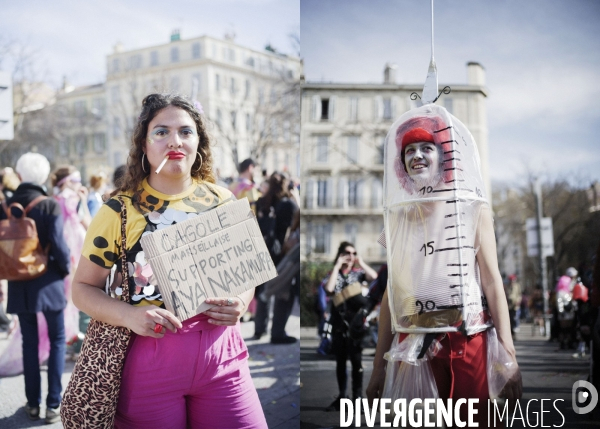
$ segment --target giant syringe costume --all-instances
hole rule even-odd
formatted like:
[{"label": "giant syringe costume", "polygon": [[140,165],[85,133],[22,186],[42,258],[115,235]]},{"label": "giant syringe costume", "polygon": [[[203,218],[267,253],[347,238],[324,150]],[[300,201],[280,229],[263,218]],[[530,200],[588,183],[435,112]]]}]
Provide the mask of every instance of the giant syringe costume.
[{"label": "giant syringe costume", "polygon": [[[476,260],[477,246],[477,227],[482,206],[488,204],[480,169],[479,155],[473,138],[465,126],[442,107],[430,103],[403,114],[393,125],[386,139],[384,181],[384,217],[387,247],[387,253],[390,287],[388,291],[393,327],[396,332],[417,333],[444,332],[461,330],[469,335],[487,328],[489,318],[479,280]],[[438,151],[439,164],[436,173],[425,181],[411,178],[405,169],[402,151],[407,144],[419,141],[433,141]]]},{"label": "giant syringe costume", "polygon": [[[438,394],[430,363],[442,345],[437,341],[443,333],[455,332],[470,335],[487,330],[487,373],[490,397],[496,397],[518,368],[499,342],[493,324],[481,285],[477,260],[482,218],[489,215],[489,205],[481,172],[479,155],[475,141],[466,126],[444,108],[434,104],[438,97],[437,70],[433,53],[433,4],[432,0],[432,51],[428,73],[422,94],[422,106],[409,110],[394,122],[385,140],[384,195],[384,235],[379,239],[387,248],[388,278],[387,289],[392,328],[396,335],[386,356],[389,360],[383,398],[435,398]],[[423,160],[424,168],[417,170],[406,162],[406,149],[424,144],[435,146],[436,156],[429,156],[432,166]]]}]

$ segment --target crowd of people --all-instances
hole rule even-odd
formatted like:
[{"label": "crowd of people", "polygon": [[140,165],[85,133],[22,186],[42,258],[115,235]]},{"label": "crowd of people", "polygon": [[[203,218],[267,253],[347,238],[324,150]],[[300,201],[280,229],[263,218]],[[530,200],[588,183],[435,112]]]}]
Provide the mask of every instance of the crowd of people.
[{"label": "crowd of people", "polygon": [[[121,382],[119,398],[113,417],[115,427],[231,427],[266,428],[266,421],[248,368],[248,354],[238,321],[249,312],[255,323],[255,340],[266,334],[272,297],[274,302],[271,344],[288,344],[298,341],[284,331],[299,289],[299,220],[298,189],[286,172],[263,173],[261,182],[255,183],[255,162],[250,159],[240,162],[238,178],[217,185],[205,120],[193,103],[177,95],[151,94],[143,100],[127,164],[115,169],[111,184],[103,171],[89,177],[87,188],[80,172],[73,165],[60,166],[51,172],[49,161],[40,153],[24,153],[13,168],[6,167],[0,173],[2,207],[0,221],[20,210],[35,222],[39,243],[47,253],[47,266],[41,275],[25,280],[3,280],[1,291],[0,329],[9,333],[7,346],[0,357],[0,376],[24,374],[26,399],[25,411],[30,420],[39,420],[42,397],[40,363],[47,361],[48,386],[45,421],[51,424],[61,419],[62,377],[68,343],[76,361],[84,332],[90,319],[131,331]],[[208,297],[210,309],[190,319],[180,320],[166,309],[161,292],[143,255],[140,237],[157,229],[154,216],[173,210],[174,219],[186,219],[239,198],[248,198],[255,213],[270,254],[282,275],[254,290],[226,298]],[[63,424],[73,419],[72,410],[63,411]]]}]

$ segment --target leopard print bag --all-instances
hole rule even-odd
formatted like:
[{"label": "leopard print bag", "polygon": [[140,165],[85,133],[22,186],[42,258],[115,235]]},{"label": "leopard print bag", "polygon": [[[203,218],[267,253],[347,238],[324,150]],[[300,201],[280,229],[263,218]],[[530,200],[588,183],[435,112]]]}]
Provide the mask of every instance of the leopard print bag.
[{"label": "leopard print bag", "polygon": [[[131,334],[129,329],[108,324],[92,319],[88,327],[79,357],[76,363],[63,398],[60,414],[65,429],[98,429],[113,428],[120,388],[122,371]],[[126,244],[126,221],[127,215],[124,201],[119,197],[121,205],[121,220],[122,299],[126,302],[130,303],[126,258],[125,254]]]}]

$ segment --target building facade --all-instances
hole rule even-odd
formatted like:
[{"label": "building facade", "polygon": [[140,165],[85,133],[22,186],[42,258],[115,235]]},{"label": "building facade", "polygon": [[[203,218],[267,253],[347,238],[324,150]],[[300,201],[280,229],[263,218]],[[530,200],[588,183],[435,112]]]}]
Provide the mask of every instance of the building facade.
[{"label": "building facade", "polygon": [[67,164],[74,165],[81,173],[84,179],[100,172],[107,172],[112,171],[107,143],[107,123],[105,85],[100,84],[78,87],[71,87],[65,83],[57,95],[57,104],[52,108],[56,109],[61,131],[57,134],[58,142],[55,148],[54,164],[58,165]]},{"label": "building facade", "polygon": [[299,59],[276,53],[272,50],[256,51],[239,45],[231,38],[221,40],[207,36],[182,41],[178,32],[173,32],[170,43],[125,52],[119,45],[107,58],[106,102],[107,108],[107,139],[110,165],[114,167],[126,162],[129,146],[128,142],[139,113],[142,99],[148,94],[155,92],[172,92],[182,94],[200,102],[208,121],[208,131],[213,136],[215,165],[221,177],[235,176],[237,164],[247,157],[253,157],[266,171],[287,170],[296,177],[299,172],[299,85],[301,66]]},{"label": "building facade", "polygon": [[[355,244],[358,252],[368,263],[379,264],[385,261],[385,250],[376,241],[383,228],[383,147],[388,130],[396,118],[417,105],[409,96],[414,92],[420,93],[423,86],[394,84],[394,67],[386,66],[383,84],[303,83],[302,88],[301,139],[302,190],[302,259],[314,261],[332,261],[341,242],[349,241]],[[485,103],[486,93],[484,68],[476,63],[468,63],[468,81],[466,85],[451,85],[451,94],[441,96],[438,102],[467,126],[478,145],[488,194],[491,199],[491,189],[488,172],[488,136]]]}]

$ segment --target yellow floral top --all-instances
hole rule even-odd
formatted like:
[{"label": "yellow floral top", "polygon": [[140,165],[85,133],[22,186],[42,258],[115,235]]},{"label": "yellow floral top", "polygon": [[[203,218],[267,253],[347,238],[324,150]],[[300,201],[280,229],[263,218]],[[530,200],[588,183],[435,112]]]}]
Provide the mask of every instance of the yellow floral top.
[{"label": "yellow floral top", "polygon": [[[235,199],[232,193],[225,188],[205,182],[196,182],[184,192],[176,195],[167,195],[154,190],[145,179],[139,191],[120,194],[127,207],[126,241],[126,254],[131,301],[132,305],[147,305],[152,304],[165,307],[150,266],[147,262],[140,241],[142,236],[198,215],[198,214]],[[104,268],[110,269],[116,264],[117,272],[121,272],[121,219],[120,215],[121,205],[116,196],[107,201],[99,210],[88,229],[83,248],[82,254],[92,262]],[[121,284],[112,286],[112,291],[116,296],[121,296]]]}]

